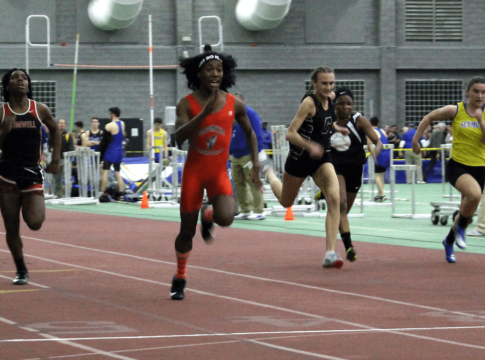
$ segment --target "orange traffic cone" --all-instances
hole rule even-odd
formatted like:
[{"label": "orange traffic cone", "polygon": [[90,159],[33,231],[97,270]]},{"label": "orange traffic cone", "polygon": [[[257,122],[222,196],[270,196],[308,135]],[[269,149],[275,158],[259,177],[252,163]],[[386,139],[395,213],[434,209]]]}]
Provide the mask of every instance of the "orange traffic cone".
[{"label": "orange traffic cone", "polygon": [[141,208],[143,209],[145,209],[149,208],[148,197],[146,191],[145,192],[144,190],[141,204]]},{"label": "orange traffic cone", "polygon": [[291,207],[287,208],[287,209],[285,217],[285,220],[290,221],[294,220],[294,215],[292,209],[292,207]]}]

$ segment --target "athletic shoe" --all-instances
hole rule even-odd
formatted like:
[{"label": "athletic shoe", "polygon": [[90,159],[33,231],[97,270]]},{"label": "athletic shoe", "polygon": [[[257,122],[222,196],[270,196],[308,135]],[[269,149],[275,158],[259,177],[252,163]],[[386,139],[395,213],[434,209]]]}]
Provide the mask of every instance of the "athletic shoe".
[{"label": "athletic shoe", "polygon": [[338,257],[335,253],[325,257],[322,267],[327,268],[332,268],[332,267],[336,268],[340,268],[342,267],[344,263],[342,259],[338,258]]},{"label": "athletic shoe", "polygon": [[485,233],[483,233],[476,228],[474,229],[472,229],[466,232],[466,235],[473,236],[485,236]]},{"label": "athletic shoe", "polygon": [[201,209],[200,215],[201,225],[201,233],[203,240],[207,243],[209,243],[213,241],[214,224],[212,220],[212,216],[210,216],[210,221],[206,220],[204,216],[206,212],[212,212],[212,206],[210,205],[203,205]]},{"label": "athletic shoe", "polygon": [[248,220],[248,217],[252,214],[250,213],[239,213],[239,214],[234,216],[234,220]]},{"label": "athletic shoe", "polygon": [[351,247],[347,250],[346,254],[346,258],[351,262],[357,260],[356,252],[354,248],[352,247]]},{"label": "athletic shoe", "polygon": [[385,196],[375,196],[374,199],[375,202],[383,202],[385,200]]},{"label": "athletic shoe", "polygon": [[323,194],[321,190],[319,190],[315,195],[314,199],[317,201],[321,200],[325,200],[325,196]]},{"label": "athletic shoe", "polygon": [[457,246],[461,249],[465,249],[466,248],[465,229],[464,229],[457,225],[455,232],[455,242]]},{"label": "athletic shoe", "polygon": [[250,215],[246,218],[249,220],[264,220],[266,218],[264,214],[265,213],[255,213]]},{"label": "athletic shoe", "polygon": [[174,275],[172,283],[172,286],[170,290],[171,299],[174,300],[183,300],[185,295],[184,292],[185,292],[186,280],[184,279],[180,279],[175,276]]},{"label": "athletic shoe", "polygon": [[16,277],[13,280],[13,285],[26,285],[28,282],[29,277],[28,272],[24,271],[22,271],[16,273]]},{"label": "athletic shoe", "polygon": [[446,238],[445,238],[442,243],[445,249],[446,256],[446,260],[450,263],[454,263],[456,262],[456,258],[454,254],[454,252],[453,245],[449,245],[446,240]]},{"label": "athletic shoe", "polygon": [[427,181],[419,180],[415,182],[418,184],[425,184],[426,182]]}]

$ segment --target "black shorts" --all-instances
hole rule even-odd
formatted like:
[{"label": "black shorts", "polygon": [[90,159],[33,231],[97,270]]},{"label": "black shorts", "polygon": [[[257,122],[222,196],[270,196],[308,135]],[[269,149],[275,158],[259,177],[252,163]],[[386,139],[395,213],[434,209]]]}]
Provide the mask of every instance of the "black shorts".
[{"label": "black shorts", "polygon": [[120,164],[112,163],[106,160],[103,160],[103,170],[110,170],[112,164],[114,168],[115,173],[116,172],[120,172]]},{"label": "black shorts", "polygon": [[483,194],[485,179],[485,166],[470,166],[464,165],[451,159],[450,159],[447,165],[446,174],[449,181],[451,185],[455,186],[457,181],[459,177],[465,174],[471,175],[478,183],[481,188]]},{"label": "black shorts", "polygon": [[377,164],[375,164],[375,173],[385,173],[387,169],[386,167],[381,166]]},{"label": "black shorts", "polygon": [[42,168],[38,165],[31,167],[24,167],[12,164],[6,163],[0,160],[0,178],[4,181],[13,185],[17,185],[20,191],[23,192],[41,190],[43,185],[44,179]]},{"label": "black shorts", "polygon": [[353,193],[357,193],[359,190],[362,184],[363,165],[357,164],[334,164],[335,170],[337,175],[340,175],[344,177],[346,184],[346,192]]},{"label": "black shorts", "polygon": [[311,176],[325,163],[330,163],[331,161],[330,153],[325,152],[321,159],[317,160],[310,158],[307,152],[305,152],[295,159],[291,154],[291,150],[285,164],[285,171],[289,174],[295,177],[304,178]]}]

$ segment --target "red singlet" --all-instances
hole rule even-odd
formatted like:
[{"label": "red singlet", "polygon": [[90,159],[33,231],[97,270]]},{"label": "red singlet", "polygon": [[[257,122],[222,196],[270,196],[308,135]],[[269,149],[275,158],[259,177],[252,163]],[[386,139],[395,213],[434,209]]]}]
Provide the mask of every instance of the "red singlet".
[{"label": "red singlet", "polygon": [[[190,141],[188,155],[182,176],[181,203],[180,212],[193,212],[199,210],[202,204],[204,187],[207,191],[208,197],[210,202],[215,196],[222,195],[234,195],[227,171],[227,164],[232,133],[232,125],[235,117],[234,98],[231,94],[227,94],[225,106],[219,112],[208,115],[201,123],[198,130],[193,136]],[[200,105],[192,95],[185,96],[189,102],[191,116],[194,117],[202,111],[202,107]]]}]

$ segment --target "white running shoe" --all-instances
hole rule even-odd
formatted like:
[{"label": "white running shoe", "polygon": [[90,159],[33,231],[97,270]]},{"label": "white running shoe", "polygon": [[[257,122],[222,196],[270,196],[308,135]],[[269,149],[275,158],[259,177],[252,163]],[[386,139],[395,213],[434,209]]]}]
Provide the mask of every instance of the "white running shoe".
[{"label": "white running shoe", "polygon": [[477,228],[473,229],[472,229],[466,232],[466,235],[473,236],[485,236],[485,233],[480,232]]},{"label": "white running shoe", "polygon": [[236,220],[248,220],[248,219],[251,214],[252,213],[240,213],[233,218]]},{"label": "white running shoe", "polygon": [[330,268],[334,267],[336,268],[340,268],[342,267],[344,263],[342,259],[340,259],[335,253],[325,257],[323,264],[322,262],[322,267],[326,268]]},{"label": "white running shoe", "polygon": [[248,220],[264,220],[266,218],[264,214],[265,213],[255,213],[247,217]]}]

